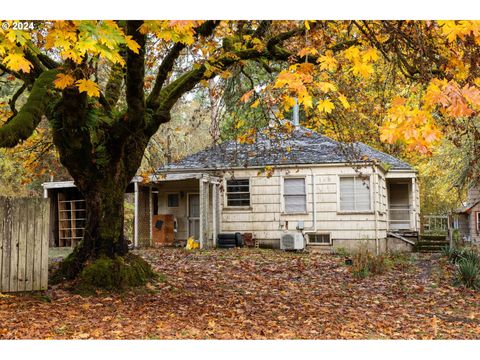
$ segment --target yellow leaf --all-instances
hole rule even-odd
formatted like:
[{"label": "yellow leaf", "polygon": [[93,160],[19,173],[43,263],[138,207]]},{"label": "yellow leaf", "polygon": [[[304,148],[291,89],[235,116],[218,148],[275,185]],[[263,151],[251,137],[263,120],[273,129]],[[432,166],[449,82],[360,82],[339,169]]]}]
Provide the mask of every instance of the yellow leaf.
[{"label": "yellow leaf", "polygon": [[332,111],[335,107],[333,103],[328,99],[326,99],[319,102],[317,106],[318,111],[327,113],[331,113]]},{"label": "yellow leaf", "polygon": [[258,98],[251,106],[251,108],[257,108],[259,106],[260,102],[260,101]]},{"label": "yellow leaf", "polygon": [[61,74],[57,74],[56,78],[53,82],[56,88],[64,90],[62,89],[64,89],[74,84],[75,80],[71,75],[65,74],[59,73]]},{"label": "yellow leaf", "polygon": [[136,41],[131,38],[133,37],[129,35],[125,37],[125,42],[128,48],[133,52],[137,54],[139,53],[140,46],[139,45]]},{"label": "yellow leaf", "polygon": [[320,69],[322,70],[335,71],[337,67],[337,60],[332,56],[328,54],[322,56],[320,56],[318,60],[316,61],[320,63]]},{"label": "yellow leaf", "polygon": [[360,52],[358,48],[354,46],[352,46],[345,50],[344,55],[348,60],[353,61],[358,60],[360,55]]},{"label": "yellow leaf", "polygon": [[338,97],[338,98],[344,107],[346,109],[350,108],[350,105],[346,97],[342,94]]},{"label": "yellow leaf", "polygon": [[312,97],[308,94],[304,94],[303,96],[299,98],[299,102],[301,105],[302,103],[305,108],[311,108],[312,106]]},{"label": "yellow leaf", "polygon": [[379,58],[377,50],[373,48],[370,48],[363,53],[362,58],[365,61],[375,61]]},{"label": "yellow leaf", "polygon": [[317,84],[320,90],[326,93],[327,93],[330,91],[337,91],[337,89],[335,85],[331,83],[327,82],[320,82]]},{"label": "yellow leaf", "polygon": [[20,71],[20,70],[26,73],[30,72],[30,70],[33,66],[30,61],[26,60],[23,55],[24,54],[18,53],[11,53],[3,59],[3,63],[10,69],[16,71]]},{"label": "yellow leaf", "polygon": [[79,89],[80,92],[86,92],[88,96],[97,97],[101,96],[100,95],[100,91],[98,86],[94,81],[86,79],[80,79],[82,80],[78,80],[75,84]]},{"label": "yellow leaf", "polygon": [[371,64],[359,62],[355,62],[352,68],[352,71],[354,75],[364,77],[362,78],[366,78],[368,77],[374,72],[373,67]]}]

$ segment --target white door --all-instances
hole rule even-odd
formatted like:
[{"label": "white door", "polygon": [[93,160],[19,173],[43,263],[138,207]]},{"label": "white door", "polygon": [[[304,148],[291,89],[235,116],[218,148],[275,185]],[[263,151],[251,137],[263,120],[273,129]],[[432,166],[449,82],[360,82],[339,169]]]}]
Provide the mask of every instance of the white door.
[{"label": "white door", "polygon": [[199,240],[200,236],[200,199],[198,193],[192,193],[188,195],[188,237],[192,237],[196,240]]}]

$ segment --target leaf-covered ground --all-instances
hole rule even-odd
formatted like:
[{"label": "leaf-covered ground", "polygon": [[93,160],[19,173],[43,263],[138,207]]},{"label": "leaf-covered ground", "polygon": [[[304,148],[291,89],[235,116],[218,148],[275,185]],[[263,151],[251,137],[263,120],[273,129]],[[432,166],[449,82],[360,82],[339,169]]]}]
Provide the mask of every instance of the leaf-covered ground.
[{"label": "leaf-covered ground", "polygon": [[402,339],[480,339],[480,293],[453,286],[451,277],[452,269],[439,255],[413,254],[411,260],[398,263],[384,275],[379,275],[360,280],[353,277],[342,258],[324,254],[301,254],[255,249],[220,250],[191,252],[181,249],[152,249],[139,251],[162,275],[158,283],[148,285],[146,290],[117,294],[102,294],[86,297],[75,295],[61,287],[55,287],[43,294],[30,294],[0,295],[0,338],[11,339],[26,338],[43,339],[47,338],[64,339],[78,338],[119,339],[381,339],[387,338]]}]

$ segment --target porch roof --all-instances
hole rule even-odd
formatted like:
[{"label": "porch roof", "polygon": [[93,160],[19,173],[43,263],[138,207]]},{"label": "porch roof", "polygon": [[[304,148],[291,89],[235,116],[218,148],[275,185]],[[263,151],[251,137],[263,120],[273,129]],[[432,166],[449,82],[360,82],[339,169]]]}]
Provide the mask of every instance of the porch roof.
[{"label": "porch roof", "polygon": [[163,174],[150,175],[149,180],[152,182],[159,182],[176,181],[194,179],[203,179],[209,182],[215,183],[220,181],[221,179],[218,177],[203,173],[167,173]]}]

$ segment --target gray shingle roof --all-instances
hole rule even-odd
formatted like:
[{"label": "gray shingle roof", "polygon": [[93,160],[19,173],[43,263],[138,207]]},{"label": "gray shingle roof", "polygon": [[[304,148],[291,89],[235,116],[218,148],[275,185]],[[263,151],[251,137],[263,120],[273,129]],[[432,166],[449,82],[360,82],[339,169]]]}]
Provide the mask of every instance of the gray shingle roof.
[{"label": "gray shingle roof", "polygon": [[413,170],[411,166],[405,162],[362,143],[347,144],[336,141],[309,129],[299,126],[290,134],[276,134],[270,137],[262,132],[258,133],[256,144],[241,144],[233,140],[225,142],[186,157],[177,162],[168,164],[158,169],[158,171],[175,170],[226,169],[237,167],[247,167],[262,166],[313,164],[346,163],[375,160],[389,165],[394,169],[404,169]]}]

